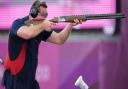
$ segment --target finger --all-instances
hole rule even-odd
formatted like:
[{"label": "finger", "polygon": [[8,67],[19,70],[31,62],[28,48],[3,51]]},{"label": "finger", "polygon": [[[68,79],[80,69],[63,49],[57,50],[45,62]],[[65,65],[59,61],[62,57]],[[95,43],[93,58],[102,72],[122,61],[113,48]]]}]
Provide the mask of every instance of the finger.
[{"label": "finger", "polygon": [[79,23],[79,20],[78,19],[74,20],[77,22],[75,23]]},{"label": "finger", "polygon": [[74,24],[76,21],[76,19],[74,19]]},{"label": "finger", "polygon": [[80,24],[82,24],[82,20],[80,20]]}]

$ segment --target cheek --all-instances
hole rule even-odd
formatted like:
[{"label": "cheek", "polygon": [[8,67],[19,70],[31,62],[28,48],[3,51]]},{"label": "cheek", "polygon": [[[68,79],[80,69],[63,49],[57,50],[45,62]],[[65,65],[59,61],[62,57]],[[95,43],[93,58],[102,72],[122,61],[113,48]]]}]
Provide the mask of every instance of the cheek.
[{"label": "cheek", "polygon": [[46,9],[42,9],[41,13],[47,13],[47,10]]},{"label": "cheek", "polygon": [[35,18],[40,19],[45,19],[41,16],[38,16]]}]

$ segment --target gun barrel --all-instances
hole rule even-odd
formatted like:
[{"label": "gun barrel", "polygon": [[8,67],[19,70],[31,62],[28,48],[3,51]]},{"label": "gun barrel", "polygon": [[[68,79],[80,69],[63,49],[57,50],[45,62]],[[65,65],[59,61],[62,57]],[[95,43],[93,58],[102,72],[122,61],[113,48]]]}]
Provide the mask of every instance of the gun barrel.
[{"label": "gun barrel", "polygon": [[115,14],[103,14],[91,15],[86,15],[87,20],[91,20],[102,19],[118,19],[125,18],[127,17],[123,14],[119,13]]}]

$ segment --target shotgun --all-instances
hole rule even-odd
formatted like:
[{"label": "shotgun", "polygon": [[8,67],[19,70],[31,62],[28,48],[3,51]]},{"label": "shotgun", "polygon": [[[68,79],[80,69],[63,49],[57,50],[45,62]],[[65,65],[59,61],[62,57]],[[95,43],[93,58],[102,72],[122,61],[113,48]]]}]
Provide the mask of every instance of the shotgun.
[{"label": "shotgun", "polygon": [[[74,22],[74,19],[83,20],[81,21],[91,20],[104,19],[118,19],[125,18],[127,17],[123,14],[121,13],[118,13],[114,14],[97,14],[83,15],[75,15],[63,16],[55,17],[55,18],[48,20],[55,23],[66,22]],[[33,20],[29,20],[24,23],[28,26],[31,24],[35,24],[34,25],[41,23],[44,19],[38,19],[40,20],[34,19]]]}]

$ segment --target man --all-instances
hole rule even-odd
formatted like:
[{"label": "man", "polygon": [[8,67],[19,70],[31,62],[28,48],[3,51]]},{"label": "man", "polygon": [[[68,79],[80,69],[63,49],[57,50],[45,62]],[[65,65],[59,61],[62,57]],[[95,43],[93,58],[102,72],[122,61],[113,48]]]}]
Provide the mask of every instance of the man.
[{"label": "man", "polygon": [[[46,21],[47,13],[47,7],[46,2],[42,1],[35,1],[32,6],[30,11],[29,16],[25,17],[24,18],[15,20],[12,25],[9,35],[8,50],[8,54],[6,58],[5,67],[6,70],[5,70],[3,78],[3,84],[5,88],[6,89],[40,89],[39,86],[39,85],[35,79],[36,70],[38,61],[38,48],[41,41],[43,41],[50,42],[56,44],[63,44],[67,39],[68,38],[73,26],[74,26],[83,22],[76,19],[75,21],[74,19],[74,23],[69,23],[61,32],[57,33],[56,32],[51,30],[51,28],[54,24],[54,23],[47,20]],[[24,24],[27,20],[31,20],[32,19],[43,19],[45,20],[41,23],[36,25],[32,25],[28,26]]]}]

